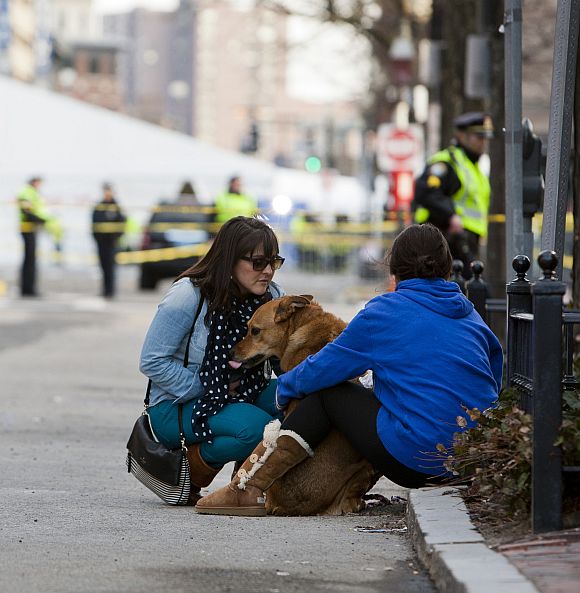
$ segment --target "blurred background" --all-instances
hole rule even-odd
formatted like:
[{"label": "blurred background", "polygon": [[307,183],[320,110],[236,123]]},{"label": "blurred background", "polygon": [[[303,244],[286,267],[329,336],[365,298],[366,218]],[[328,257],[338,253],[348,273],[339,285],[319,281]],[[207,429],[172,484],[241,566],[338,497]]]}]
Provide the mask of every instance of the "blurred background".
[{"label": "blurred background", "polygon": [[[503,2],[487,0],[0,0],[0,281],[5,293],[15,284],[22,251],[15,195],[33,174],[44,177],[42,193],[51,212],[63,226],[57,247],[48,233],[41,237],[40,260],[57,271],[97,267],[91,232],[91,210],[100,197],[102,182],[110,182],[128,219],[117,262],[136,269],[135,280],[141,289],[155,289],[157,277],[145,269],[156,263],[198,257],[217,226],[211,210],[233,175],[240,176],[244,192],[256,199],[260,211],[280,233],[288,267],[309,274],[348,274],[358,282],[374,282],[380,273],[375,265],[400,228],[409,222],[415,177],[423,170],[426,157],[450,142],[453,118],[464,111],[489,111],[501,132],[504,117],[504,75]],[[523,7],[523,114],[533,120],[536,135],[547,136],[556,0],[525,0]],[[486,251],[487,278],[493,291],[503,292],[505,277],[504,137],[496,132],[488,160],[492,186],[490,233]],[[194,187],[195,201],[174,211],[185,181]]]}]

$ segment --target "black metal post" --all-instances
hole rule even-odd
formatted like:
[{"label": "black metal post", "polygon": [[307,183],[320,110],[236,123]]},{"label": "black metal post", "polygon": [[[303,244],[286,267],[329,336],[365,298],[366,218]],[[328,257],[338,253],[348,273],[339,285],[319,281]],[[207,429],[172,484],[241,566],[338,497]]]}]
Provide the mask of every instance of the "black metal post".
[{"label": "black metal post", "polygon": [[554,445],[559,433],[562,417],[561,403],[562,359],[562,303],[566,285],[555,278],[555,271],[558,265],[558,259],[555,252],[546,250],[539,253],[538,262],[545,276],[532,285],[532,295],[534,316],[533,327],[534,360],[533,383],[533,447],[532,470],[532,530],[537,533],[561,529],[562,521],[562,465],[560,448]]},{"label": "black metal post", "polygon": [[465,294],[466,290],[465,280],[463,277],[462,273],[464,266],[462,260],[453,260],[452,265],[452,274],[449,280],[458,284],[462,292]]},{"label": "black metal post", "polygon": [[487,324],[486,300],[488,292],[488,287],[481,277],[484,269],[484,264],[480,261],[476,260],[471,263],[471,267],[473,274],[472,278],[466,282],[466,296],[473,304],[476,310]]},{"label": "black metal post", "polygon": [[[569,160],[571,148],[571,134],[573,117],[578,39],[580,24],[580,0],[558,0],[557,5],[550,111],[546,173],[546,181],[541,242],[541,250],[554,250],[562,255],[564,247],[565,221],[568,200],[569,170]],[[557,278],[562,279],[562,262],[558,263]]]},{"label": "black metal post", "polygon": [[527,354],[522,352],[522,344],[518,349],[517,340],[517,321],[512,315],[519,313],[531,314],[532,310],[531,287],[530,283],[526,276],[531,264],[530,259],[524,255],[517,255],[512,262],[512,267],[516,274],[516,278],[506,285],[507,303],[507,345],[506,350],[507,372],[507,386],[511,387],[516,367],[517,355]]}]

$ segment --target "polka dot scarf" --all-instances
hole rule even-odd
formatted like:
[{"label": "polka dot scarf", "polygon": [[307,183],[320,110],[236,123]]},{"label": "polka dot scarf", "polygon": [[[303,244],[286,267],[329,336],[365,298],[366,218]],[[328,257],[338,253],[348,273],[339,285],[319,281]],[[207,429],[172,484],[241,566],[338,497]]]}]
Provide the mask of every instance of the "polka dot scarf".
[{"label": "polka dot scarf", "polygon": [[263,390],[270,380],[271,370],[268,362],[249,369],[236,369],[236,373],[242,372],[240,384],[235,394],[228,394],[230,375],[234,370],[228,364],[231,348],[244,337],[247,331],[247,323],[259,306],[273,298],[268,290],[265,295],[244,300],[232,299],[232,312],[226,315],[223,311],[215,311],[211,316],[207,343],[204,358],[201,364],[199,374],[205,393],[195,402],[192,413],[192,429],[195,437],[211,443],[212,432],[206,420],[218,412],[227,404],[235,402],[253,402]]}]

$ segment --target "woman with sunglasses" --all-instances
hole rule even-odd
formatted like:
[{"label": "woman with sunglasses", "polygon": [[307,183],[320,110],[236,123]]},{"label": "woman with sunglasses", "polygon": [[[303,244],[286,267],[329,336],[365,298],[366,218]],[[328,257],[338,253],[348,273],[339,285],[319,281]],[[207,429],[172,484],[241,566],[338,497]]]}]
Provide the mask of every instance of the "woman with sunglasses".
[{"label": "woman with sunglasses", "polygon": [[261,440],[264,428],[278,413],[275,404],[275,381],[271,381],[270,361],[251,369],[233,369],[228,363],[230,350],[246,334],[247,322],[260,305],[285,293],[273,280],[274,273],[284,264],[284,258],[280,257],[277,237],[270,226],[258,219],[239,216],[228,220],[220,229],[206,255],[179,276],[161,302],[145,338],[140,361],[140,369],[151,381],[149,413],[152,428],[159,441],[172,449],[181,446],[178,413],[181,404],[184,434],[192,482],[190,504],[195,504],[200,497],[199,490],[209,485],[224,464],[231,461],[243,461]]}]

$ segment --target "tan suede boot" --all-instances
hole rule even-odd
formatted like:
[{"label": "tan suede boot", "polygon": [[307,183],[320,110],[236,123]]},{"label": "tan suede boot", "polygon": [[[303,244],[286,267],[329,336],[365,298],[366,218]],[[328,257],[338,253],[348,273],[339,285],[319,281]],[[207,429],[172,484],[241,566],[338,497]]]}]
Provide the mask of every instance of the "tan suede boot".
[{"label": "tan suede boot", "polygon": [[201,488],[209,485],[220,470],[222,468],[214,468],[208,465],[202,458],[200,452],[200,444],[187,447],[187,456],[190,472],[191,487],[188,501],[188,505],[194,505],[202,498],[200,492]]},{"label": "tan suede boot", "polygon": [[199,500],[195,508],[198,513],[209,514],[249,516],[266,516],[264,492],[271,486],[273,482],[307,457],[314,454],[308,445],[298,434],[291,431],[280,430],[280,421],[274,421],[266,426],[264,433],[264,439],[244,463],[233,480],[228,485],[213,493]]}]

